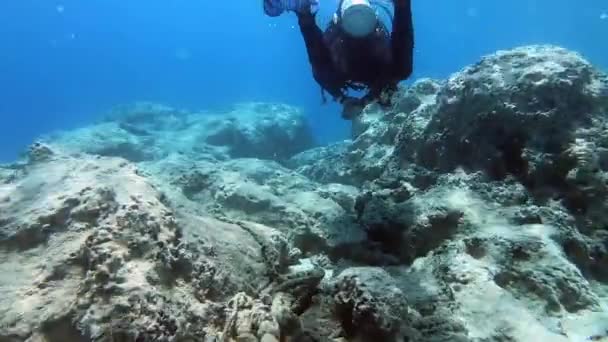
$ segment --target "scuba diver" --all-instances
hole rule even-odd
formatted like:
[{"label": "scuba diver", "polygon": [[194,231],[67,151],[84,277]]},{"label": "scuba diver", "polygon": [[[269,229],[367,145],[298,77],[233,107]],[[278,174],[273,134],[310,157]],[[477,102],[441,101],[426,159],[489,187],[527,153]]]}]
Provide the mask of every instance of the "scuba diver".
[{"label": "scuba diver", "polygon": [[[413,55],[414,39],[411,6],[411,0],[392,0],[394,9],[392,17],[392,32],[390,33],[369,0],[339,0],[339,7],[327,29],[323,32],[317,25],[315,19],[319,4],[318,0],[264,0],[264,12],[271,17],[279,16],[284,12],[294,12],[297,16],[301,33],[304,39],[314,79],[321,87],[322,96],[325,101],[325,90],[338,102],[343,105],[342,117],[348,120],[352,119],[361,112],[366,104],[376,101],[382,105],[388,105],[390,96],[397,88],[397,84],[411,75],[413,68]],[[347,89],[360,90],[368,89],[367,94],[360,99],[346,95]],[[391,12],[383,4],[376,5],[381,8]]]}]

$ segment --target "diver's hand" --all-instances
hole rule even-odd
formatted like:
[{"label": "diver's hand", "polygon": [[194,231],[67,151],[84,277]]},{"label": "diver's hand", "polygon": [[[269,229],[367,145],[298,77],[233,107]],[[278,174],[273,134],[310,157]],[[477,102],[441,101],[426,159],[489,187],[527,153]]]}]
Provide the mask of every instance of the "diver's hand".
[{"label": "diver's hand", "polygon": [[346,120],[351,120],[360,115],[363,110],[365,106],[365,101],[361,99],[350,97],[346,97],[342,102],[343,107],[342,114],[342,118]]}]

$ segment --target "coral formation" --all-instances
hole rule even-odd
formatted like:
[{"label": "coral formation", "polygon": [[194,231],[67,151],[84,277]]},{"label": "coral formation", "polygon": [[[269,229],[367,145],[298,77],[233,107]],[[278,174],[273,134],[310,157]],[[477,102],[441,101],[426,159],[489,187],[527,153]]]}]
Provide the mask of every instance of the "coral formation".
[{"label": "coral formation", "polygon": [[72,131],[49,134],[31,146],[20,161],[0,167],[0,341],[263,341],[580,341],[608,339],[608,223],[606,218],[608,161],[608,78],[580,55],[555,46],[527,46],[492,54],[443,81],[423,79],[398,90],[389,109],[370,104],[353,122],[352,139],[326,146],[315,146],[302,112],[288,105],[257,103],[239,105],[225,113],[199,113],[148,103],[117,107],[100,123]]}]

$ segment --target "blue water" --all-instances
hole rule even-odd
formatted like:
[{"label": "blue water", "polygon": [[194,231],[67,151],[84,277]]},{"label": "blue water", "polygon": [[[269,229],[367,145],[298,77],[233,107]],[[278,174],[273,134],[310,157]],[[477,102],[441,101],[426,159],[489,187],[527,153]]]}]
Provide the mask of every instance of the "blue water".
[{"label": "blue water", "polygon": [[[292,14],[273,19],[263,16],[260,0],[214,1],[210,0],[4,0],[0,9],[0,119],[0,160],[11,160],[37,136],[55,129],[67,129],[84,125],[99,117],[101,112],[115,105],[138,100],[156,101],[182,108],[201,109],[225,108],[238,101],[280,101],[303,107],[308,115],[320,143],[348,137],[349,125],[340,118],[339,108],[336,104],[321,105],[319,88],[312,78],[304,46]],[[466,0],[413,0],[416,35],[415,71],[411,80],[421,77],[442,78],[479,59],[482,55],[524,44],[541,43],[557,44],[577,51],[602,68],[608,67],[608,18],[602,19],[602,14],[608,14],[608,3],[604,0],[506,0],[502,1]],[[321,0],[324,14],[332,11],[336,0]]]}]

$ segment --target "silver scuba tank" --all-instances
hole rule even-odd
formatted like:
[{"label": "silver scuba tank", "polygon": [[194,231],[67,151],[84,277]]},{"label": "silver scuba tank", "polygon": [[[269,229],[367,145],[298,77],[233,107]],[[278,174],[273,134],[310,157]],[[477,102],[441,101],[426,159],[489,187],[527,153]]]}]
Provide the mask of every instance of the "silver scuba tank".
[{"label": "silver scuba tank", "polygon": [[377,26],[378,18],[376,13],[369,0],[343,0],[341,3],[340,13],[341,19],[341,26],[345,32],[354,37],[364,37],[372,33]]}]

